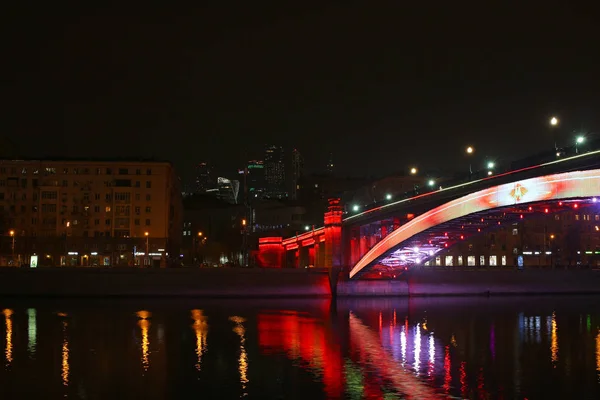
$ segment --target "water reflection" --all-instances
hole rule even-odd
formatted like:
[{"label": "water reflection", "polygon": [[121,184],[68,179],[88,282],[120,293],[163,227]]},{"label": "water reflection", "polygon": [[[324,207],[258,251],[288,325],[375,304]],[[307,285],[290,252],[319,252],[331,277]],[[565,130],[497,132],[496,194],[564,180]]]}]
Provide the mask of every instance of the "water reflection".
[{"label": "water reflection", "polygon": [[558,331],[555,312],[552,314],[551,325],[551,360],[553,364],[553,365],[556,369],[556,364],[558,360],[558,337],[557,335]]},{"label": "water reflection", "polygon": [[27,309],[28,321],[28,351],[30,358],[34,358],[35,356],[37,341],[37,327],[36,310],[32,308]]},{"label": "water reflection", "polygon": [[13,360],[13,345],[12,341],[13,335],[13,327],[12,320],[13,310],[9,309],[4,309],[3,312],[5,319],[6,332],[5,341],[5,352],[6,366],[9,367]]},{"label": "water reflection", "polygon": [[[269,303],[269,308],[223,305],[190,310],[187,303],[172,308],[141,304],[153,311],[139,311],[139,305],[117,310],[113,307],[71,307],[68,313],[53,314],[53,306],[3,308],[4,328],[6,368],[0,368],[0,398],[10,398],[15,389],[26,388],[30,398],[47,398],[55,389],[70,393],[75,389],[85,391],[87,398],[183,398],[182,393],[208,393],[209,398],[235,398],[241,396],[264,398],[386,399],[391,398],[422,399],[451,398],[554,398],[559,392],[563,398],[600,398],[600,301],[564,309],[545,298],[539,308],[518,304],[506,309],[501,302],[493,313],[487,299],[464,308],[439,301],[411,300],[411,305],[403,308],[401,300],[384,303],[360,301],[330,313],[317,308],[279,309]],[[106,383],[124,374],[123,396],[110,393]],[[161,346],[158,330],[162,323],[166,335]],[[210,317],[211,351],[206,351]],[[32,373],[42,378],[31,384]],[[231,377],[241,382],[231,386]],[[150,361],[150,340],[154,346]],[[249,370],[250,358],[254,367]]]},{"label": "water reflection", "polygon": [[140,328],[141,332],[141,361],[144,372],[148,371],[150,362],[149,355],[149,329],[151,324],[149,320],[151,313],[147,311],[143,310],[136,313],[136,314],[139,319],[138,324]]},{"label": "water reflection", "polygon": [[208,328],[207,317],[204,315],[202,310],[195,309],[191,311],[191,316],[194,321],[192,327],[194,330],[196,338],[196,352],[197,362],[195,366],[199,373],[201,369],[202,357],[207,348],[207,336]]},{"label": "water reflection", "polygon": [[69,386],[69,375],[70,371],[69,358],[69,343],[67,333],[67,328],[68,324],[66,320],[62,321],[63,338],[61,356],[62,354],[61,365],[61,374],[63,386]]},{"label": "water reflection", "polygon": [[242,386],[242,396],[247,396],[247,385],[249,381],[248,376],[248,358],[245,346],[246,342],[245,331],[243,324],[246,320],[244,318],[237,316],[233,316],[228,319],[236,324],[233,330],[240,338],[240,353],[238,362],[239,366],[240,381]]}]

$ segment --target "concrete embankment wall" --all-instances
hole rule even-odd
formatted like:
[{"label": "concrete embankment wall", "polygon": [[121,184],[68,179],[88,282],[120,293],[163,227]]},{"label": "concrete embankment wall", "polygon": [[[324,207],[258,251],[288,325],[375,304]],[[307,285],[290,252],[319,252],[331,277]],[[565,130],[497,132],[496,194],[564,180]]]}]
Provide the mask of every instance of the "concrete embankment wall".
[{"label": "concrete embankment wall", "polygon": [[504,294],[569,294],[600,293],[600,271],[588,270],[555,270],[547,269],[543,270],[527,269],[523,271],[511,270],[463,270],[459,271],[427,270],[412,270],[407,278],[408,294],[412,296],[459,295]]},{"label": "concrete embankment wall", "polygon": [[36,269],[0,268],[0,296],[192,296],[219,297],[328,297],[331,295],[328,274],[304,270],[236,269],[230,268],[201,269],[197,268],[157,269],[120,268],[108,269],[78,267],[80,268],[40,268]]}]

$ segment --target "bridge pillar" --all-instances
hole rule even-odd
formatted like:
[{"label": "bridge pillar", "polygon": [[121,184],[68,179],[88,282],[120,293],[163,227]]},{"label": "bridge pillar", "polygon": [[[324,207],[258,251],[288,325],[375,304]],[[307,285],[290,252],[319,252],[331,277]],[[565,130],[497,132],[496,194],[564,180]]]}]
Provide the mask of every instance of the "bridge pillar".
[{"label": "bridge pillar", "polygon": [[387,221],[384,221],[381,226],[381,239],[383,239],[387,236],[388,230]]},{"label": "bridge pillar", "polygon": [[367,227],[360,227],[359,238],[359,258],[361,258],[367,253],[369,248],[368,243],[368,231]]},{"label": "bridge pillar", "polygon": [[372,247],[374,247],[378,240],[377,241],[377,236],[376,227],[374,224],[370,224],[368,228],[368,247],[369,251]]},{"label": "bridge pillar", "polygon": [[331,295],[336,296],[337,292],[337,283],[339,274],[342,268],[342,208],[339,198],[329,199],[328,211],[325,213],[324,220],[325,242],[325,254],[324,265],[329,271]]},{"label": "bridge pillar", "polygon": [[298,254],[299,252],[298,259],[298,267],[300,268],[304,268],[309,265],[310,260],[309,259],[309,247],[305,246],[302,246],[298,248]]}]

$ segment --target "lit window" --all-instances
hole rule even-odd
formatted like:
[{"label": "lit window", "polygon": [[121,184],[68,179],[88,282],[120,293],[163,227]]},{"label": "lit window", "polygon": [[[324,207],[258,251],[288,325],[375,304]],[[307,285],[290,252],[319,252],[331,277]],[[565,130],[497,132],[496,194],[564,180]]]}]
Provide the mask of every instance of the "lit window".
[{"label": "lit window", "polygon": [[497,266],[497,256],[495,255],[491,255],[489,258],[489,265],[492,266]]},{"label": "lit window", "polygon": [[468,256],[467,259],[467,265],[470,266],[474,266],[476,265],[476,261],[475,256]]},{"label": "lit window", "polygon": [[576,215],[575,216],[575,220],[579,221],[580,217],[578,214]]},{"label": "lit window", "polygon": [[462,266],[463,264],[463,256],[458,256],[457,258],[457,262],[458,266]]},{"label": "lit window", "polygon": [[590,215],[588,214],[584,215],[583,216],[583,220],[588,221],[590,220]]},{"label": "lit window", "polygon": [[502,266],[506,266],[507,262],[507,258],[504,254],[501,258],[501,264]]},{"label": "lit window", "polygon": [[450,255],[445,257],[445,265],[448,266],[453,266],[453,256]]},{"label": "lit window", "polygon": [[514,236],[518,235],[518,230],[517,228],[513,228],[512,231],[512,235]]},{"label": "lit window", "polygon": [[435,265],[437,266],[441,266],[441,258],[442,257],[438,256],[435,259]]},{"label": "lit window", "polygon": [[106,206],[105,208],[105,212],[110,212],[111,211],[111,207],[110,206]]},{"label": "lit window", "polygon": [[556,221],[560,220],[560,215],[556,214],[555,216],[555,220],[558,220]]},{"label": "lit window", "polygon": [[481,255],[480,258],[480,266],[485,266],[485,256]]},{"label": "lit window", "polygon": [[600,220],[600,215],[595,215],[595,220],[598,221]]}]

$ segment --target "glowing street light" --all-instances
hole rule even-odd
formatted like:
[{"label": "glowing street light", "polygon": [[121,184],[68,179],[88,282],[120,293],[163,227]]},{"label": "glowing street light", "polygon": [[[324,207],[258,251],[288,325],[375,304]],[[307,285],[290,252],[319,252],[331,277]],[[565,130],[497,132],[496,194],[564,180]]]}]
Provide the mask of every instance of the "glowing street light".
[{"label": "glowing street light", "polygon": [[413,167],[410,169],[410,173],[413,175],[414,175],[418,172],[417,169],[418,168]]},{"label": "glowing street light", "polygon": [[474,148],[472,146],[468,146],[466,149],[466,153],[469,154],[470,154],[474,153]]},{"label": "glowing street light", "polygon": [[[147,230],[144,234],[146,238],[146,250],[145,255],[148,260],[149,260],[149,233]],[[149,264],[149,261],[148,262]]]},{"label": "glowing street light", "polygon": [[435,185],[435,181],[432,179],[428,181],[428,185],[431,187],[433,187]]},{"label": "glowing street light", "polygon": [[553,116],[550,120],[550,125],[553,126],[559,125],[558,124],[559,120],[555,117]]},{"label": "glowing street light", "polygon": [[495,163],[493,162],[488,162],[487,166],[489,170],[490,169],[493,169],[495,167]]},{"label": "glowing street light", "polygon": [[585,142],[585,137],[583,136],[578,136],[576,139],[577,144],[580,144]]},{"label": "glowing street light", "polygon": [[309,231],[310,230],[310,226],[308,225],[305,226],[305,231]]},{"label": "glowing street light", "polygon": [[9,233],[12,238],[12,244],[11,248],[12,250],[12,254],[13,264],[14,262],[15,244],[15,231],[11,229]]},{"label": "glowing street light", "polygon": [[386,200],[391,200],[392,199],[392,195],[390,194],[386,194]]},{"label": "glowing street light", "polygon": [[203,236],[203,232],[200,231],[196,234],[200,237]]},{"label": "glowing street light", "polygon": [[494,173],[492,171],[488,171],[487,175],[488,173],[488,176],[490,176]]},{"label": "glowing street light", "polygon": [[352,209],[354,212],[358,212],[360,208],[359,205],[353,205]]}]

